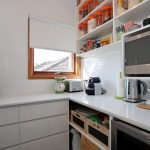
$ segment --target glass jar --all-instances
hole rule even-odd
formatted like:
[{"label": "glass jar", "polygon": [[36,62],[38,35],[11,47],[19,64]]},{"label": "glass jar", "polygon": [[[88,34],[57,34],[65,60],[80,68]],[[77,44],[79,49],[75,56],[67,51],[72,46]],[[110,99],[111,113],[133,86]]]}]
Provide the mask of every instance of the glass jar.
[{"label": "glass jar", "polygon": [[55,88],[54,88],[56,93],[63,93],[65,89],[65,84],[64,83],[65,77],[59,77],[54,79],[56,80]]},{"label": "glass jar", "polygon": [[102,10],[103,23],[104,23],[112,19],[112,6],[107,5],[103,7]]},{"label": "glass jar", "polygon": [[85,35],[88,31],[88,29],[87,22],[84,22],[83,25],[83,29]]},{"label": "glass jar", "polygon": [[84,24],[80,24],[79,27],[79,37],[81,37],[85,34],[84,27],[83,29]]},{"label": "glass jar", "polygon": [[101,13],[100,11],[95,14],[95,15],[97,26],[99,26],[103,24],[102,15],[102,11]]},{"label": "glass jar", "polygon": [[96,20],[94,16],[93,17],[92,15],[88,21],[88,32],[94,31],[92,30],[95,29],[96,27]]}]

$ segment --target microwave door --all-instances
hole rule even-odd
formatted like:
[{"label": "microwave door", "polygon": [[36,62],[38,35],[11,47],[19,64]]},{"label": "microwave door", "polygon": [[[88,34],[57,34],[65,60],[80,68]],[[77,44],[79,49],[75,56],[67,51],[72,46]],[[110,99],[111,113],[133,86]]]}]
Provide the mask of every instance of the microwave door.
[{"label": "microwave door", "polygon": [[125,43],[125,74],[130,75],[150,74],[150,32],[147,32],[146,36],[136,36],[130,40],[130,37]]}]

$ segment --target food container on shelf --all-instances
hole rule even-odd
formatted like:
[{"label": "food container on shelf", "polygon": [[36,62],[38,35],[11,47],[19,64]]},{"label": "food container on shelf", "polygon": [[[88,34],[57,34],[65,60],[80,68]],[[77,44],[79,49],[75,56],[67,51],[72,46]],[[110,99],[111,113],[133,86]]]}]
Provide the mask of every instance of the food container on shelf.
[{"label": "food container on shelf", "polygon": [[83,18],[88,15],[88,5],[86,3],[83,7],[83,17],[81,18]]},{"label": "food container on shelf", "polygon": [[94,49],[94,40],[88,40],[88,50]]},{"label": "food container on shelf", "polygon": [[88,32],[92,32],[96,27],[96,20],[94,16],[91,16],[88,21]]},{"label": "food container on shelf", "polygon": [[122,25],[116,28],[117,35],[117,39],[118,41],[122,39],[122,37],[125,32],[124,26]]},{"label": "food container on shelf", "polygon": [[84,24],[80,24],[79,27],[79,37],[82,37],[85,33],[84,28]]},{"label": "food container on shelf", "polygon": [[102,24],[103,22],[102,17],[102,13],[103,12],[99,11],[95,14],[96,22],[97,26],[103,25]]},{"label": "food container on shelf", "polygon": [[126,11],[128,8],[128,0],[117,0],[117,14],[119,15]]},{"label": "food container on shelf", "polygon": [[79,10],[79,22],[83,17],[83,8],[82,6]]},{"label": "food container on shelf", "polygon": [[94,0],[89,0],[87,1],[88,5],[88,11],[89,13],[94,10],[95,7]]},{"label": "food container on shelf", "polygon": [[103,7],[102,10],[103,23],[104,23],[112,19],[113,14],[112,13],[112,6],[111,5],[107,5]]},{"label": "food container on shelf", "polygon": [[141,0],[128,0],[128,7],[129,9],[135,6],[141,2]]},{"label": "food container on shelf", "polygon": [[84,22],[83,25],[83,29],[85,35],[88,31],[88,26],[87,22]]}]

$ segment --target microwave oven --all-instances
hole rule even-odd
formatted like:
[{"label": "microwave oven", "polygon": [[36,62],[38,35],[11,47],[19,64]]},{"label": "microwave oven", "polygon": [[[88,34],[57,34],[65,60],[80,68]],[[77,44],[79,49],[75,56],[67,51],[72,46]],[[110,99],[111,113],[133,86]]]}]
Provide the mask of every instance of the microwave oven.
[{"label": "microwave oven", "polygon": [[124,44],[123,42],[124,48],[124,71],[126,76],[149,76],[150,78],[150,27],[149,27],[142,30],[136,31],[138,32],[133,32],[124,36]]}]

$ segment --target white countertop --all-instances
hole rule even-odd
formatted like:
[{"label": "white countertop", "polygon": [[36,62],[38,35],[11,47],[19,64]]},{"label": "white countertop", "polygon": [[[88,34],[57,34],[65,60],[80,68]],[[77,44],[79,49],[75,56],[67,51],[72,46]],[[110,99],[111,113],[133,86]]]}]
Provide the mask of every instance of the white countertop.
[{"label": "white countertop", "polygon": [[19,105],[33,103],[48,101],[60,100],[65,99],[69,99],[73,101],[84,105],[94,109],[105,113],[122,120],[147,130],[150,131],[150,110],[147,110],[136,107],[136,105],[138,104],[125,102],[121,100],[116,100],[113,96],[105,95],[93,96],[89,96],[81,92],[79,93],[74,93],[54,94],[48,94],[38,95],[22,96],[10,98],[8,97],[1,97],[0,100],[0,107],[16,105]]}]

